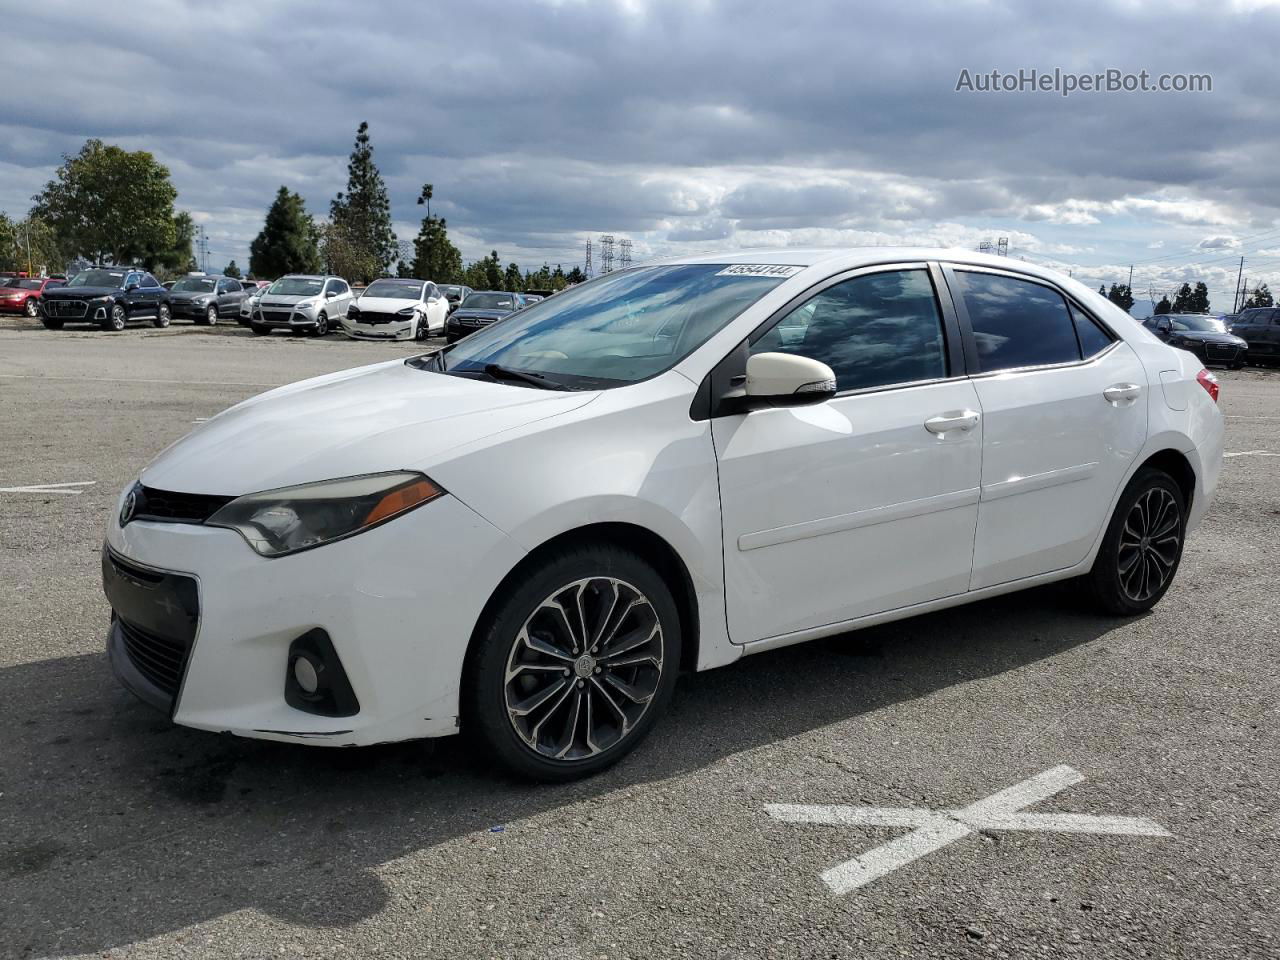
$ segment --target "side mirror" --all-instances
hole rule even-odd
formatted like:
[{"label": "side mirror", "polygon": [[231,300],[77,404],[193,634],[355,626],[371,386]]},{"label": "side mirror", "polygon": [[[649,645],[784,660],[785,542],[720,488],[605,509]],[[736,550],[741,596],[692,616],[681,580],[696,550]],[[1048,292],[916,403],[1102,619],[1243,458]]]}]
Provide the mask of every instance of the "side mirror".
[{"label": "side mirror", "polygon": [[139,283],[135,281],[126,284],[124,288],[125,292],[129,292],[134,290],[139,287]]},{"label": "side mirror", "polygon": [[837,393],[837,381],[834,371],[826,364],[810,358],[784,353],[768,352],[750,356],[747,362],[745,393],[749,401],[761,401],[777,406],[795,406],[822,403]]}]

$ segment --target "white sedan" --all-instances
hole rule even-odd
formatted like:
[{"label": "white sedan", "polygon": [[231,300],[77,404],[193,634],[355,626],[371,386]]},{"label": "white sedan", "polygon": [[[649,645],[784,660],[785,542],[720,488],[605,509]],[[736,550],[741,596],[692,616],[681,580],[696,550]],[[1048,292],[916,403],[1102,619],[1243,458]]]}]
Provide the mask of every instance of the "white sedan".
[{"label": "white sedan", "polygon": [[351,305],[342,321],[343,332],[349,337],[356,339],[381,340],[424,340],[430,335],[443,333],[449,310],[447,298],[432,281],[384,278],[372,282]]},{"label": "white sedan", "polygon": [[1122,617],[1148,611],[1173,583],[1186,537],[1210,508],[1223,456],[1217,382],[1190,353],[1167,347],[1109,301],[1074,280],[1030,264],[955,250],[869,248],[841,252],[783,251],[679,259],[606,275],[534,305],[439,352],[340,372],[276,389],[224,411],[166,450],[120,495],[103,551],[104,586],[114,612],[107,649],[119,680],[187,727],[297,743],[347,746],[468,732],[489,755],[527,776],[556,781],[595,772],[623,757],[657,722],[680,671],[716,668],[751,654],[1067,578],[1099,609]]}]

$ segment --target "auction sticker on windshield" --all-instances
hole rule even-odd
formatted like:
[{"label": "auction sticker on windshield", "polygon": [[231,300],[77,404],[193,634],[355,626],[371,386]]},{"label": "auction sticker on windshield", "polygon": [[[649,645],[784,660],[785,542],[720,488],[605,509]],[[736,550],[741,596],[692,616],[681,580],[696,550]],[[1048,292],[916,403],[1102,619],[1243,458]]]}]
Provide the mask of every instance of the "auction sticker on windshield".
[{"label": "auction sticker on windshield", "polygon": [[734,264],[718,272],[715,276],[743,276],[788,278],[802,271],[805,267],[792,265],[748,264]]}]

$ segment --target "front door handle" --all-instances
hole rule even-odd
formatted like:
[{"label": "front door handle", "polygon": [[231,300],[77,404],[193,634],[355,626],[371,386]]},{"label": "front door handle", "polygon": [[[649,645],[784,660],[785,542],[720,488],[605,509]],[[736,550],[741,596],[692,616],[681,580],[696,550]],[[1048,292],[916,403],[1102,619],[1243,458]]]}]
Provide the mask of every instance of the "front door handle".
[{"label": "front door handle", "polygon": [[931,418],[924,423],[925,429],[934,434],[941,435],[954,431],[967,432],[976,427],[979,421],[979,414],[971,409],[955,412],[950,412]]},{"label": "front door handle", "polygon": [[1141,386],[1130,383],[1123,383],[1110,386],[1103,391],[1103,395],[1107,402],[1118,405],[1132,401],[1137,399],[1141,393]]}]

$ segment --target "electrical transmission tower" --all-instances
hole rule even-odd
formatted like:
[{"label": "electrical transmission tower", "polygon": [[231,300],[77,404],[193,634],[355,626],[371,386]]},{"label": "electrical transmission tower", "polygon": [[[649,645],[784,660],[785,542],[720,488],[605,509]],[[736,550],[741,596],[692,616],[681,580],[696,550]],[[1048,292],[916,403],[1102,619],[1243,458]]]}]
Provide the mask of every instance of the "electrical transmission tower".
[{"label": "electrical transmission tower", "polygon": [[628,269],[632,263],[632,240],[628,238],[624,238],[619,242],[620,250],[620,269]]},{"label": "electrical transmission tower", "polygon": [[208,273],[208,268],[209,248],[207,234],[205,229],[202,225],[199,229],[197,241],[197,258],[198,268],[203,272]]},{"label": "electrical transmission tower", "polygon": [[585,251],[584,274],[587,279],[592,278],[593,274],[592,241],[590,237],[587,237],[585,245]]},{"label": "electrical transmission tower", "polygon": [[600,241],[601,249],[601,271],[603,275],[613,271],[614,255],[614,249],[615,239],[613,235],[609,234],[601,237]]},{"label": "electrical transmission tower", "polygon": [[1001,237],[998,239],[997,250],[997,255],[1002,256],[1008,256],[1008,237]]}]

